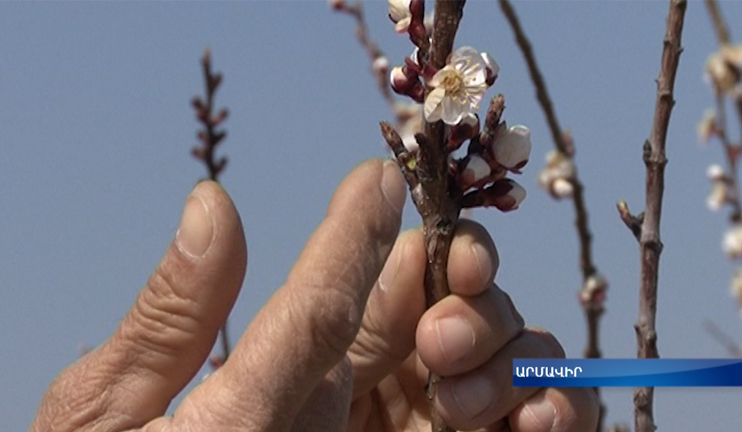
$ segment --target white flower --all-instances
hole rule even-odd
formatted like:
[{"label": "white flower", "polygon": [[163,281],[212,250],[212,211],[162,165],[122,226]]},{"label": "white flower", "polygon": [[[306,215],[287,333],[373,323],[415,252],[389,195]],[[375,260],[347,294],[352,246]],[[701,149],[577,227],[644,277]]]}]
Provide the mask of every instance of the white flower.
[{"label": "white flower", "polygon": [[722,248],[725,253],[730,259],[734,259],[742,257],[742,225],[736,224],[725,233],[722,245]]},{"label": "white flower", "polygon": [[491,168],[487,162],[481,157],[477,155],[470,155],[461,177],[462,183],[462,189],[466,189],[473,185],[477,182],[487,177],[491,174]]},{"label": "white flower", "polygon": [[550,191],[555,198],[560,199],[572,196],[574,189],[573,184],[568,180],[564,178],[557,178],[552,182]]},{"label": "white flower", "polygon": [[728,188],[725,182],[719,181],[715,181],[713,185],[712,190],[710,194],[707,199],[707,204],[708,208],[712,211],[716,211],[720,210],[727,201],[728,195]]},{"label": "white flower", "polygon": [[470,47],[463,47],[453,52],[449,64],[437,71],[428,84],[434,88],[425,99],[424,108],[425,119],[429,122],[441,120],[450,125],[458,124],[466,114],[470,113],[477,109],[480,101],[487,88],[487,66],[481,55],[474,49]]},{"label": "white flower", "polygon": [[529,158],[531,149],[530,131],[526,126],[520,125],[516,125],[510,127],[497,138],[492,147],[492,155],[498,163],[507,169],[516,172],[526,164]]},{"label": "white flower", "polygon": [[724,179],[725,175],[724,170],[720,165],[716,164],[711,164],[707,169],[706,174],[709,179],[713,181],[719,181]]},{"label": "white flower", "polygon": [[708,75],[719,91],[727,93],[734,92],[738,78],[730,63],[727,58],[734,55],[723,51],[712,54],[706,62],[706,70]]},{"label": "white flower", "polygon": [[389,10],[389,17],[395,24],[395,31],[402,33],[406,32],[411,22],[412,16],[410,9],[410,0],[388,0]]}]

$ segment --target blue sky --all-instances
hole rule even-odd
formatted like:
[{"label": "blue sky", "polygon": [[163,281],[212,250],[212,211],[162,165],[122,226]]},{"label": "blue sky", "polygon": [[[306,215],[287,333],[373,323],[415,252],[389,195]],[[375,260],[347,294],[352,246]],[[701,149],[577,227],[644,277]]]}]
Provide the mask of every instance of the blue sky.
[{"label": "blue sky", "polygon": [[[56,373],[78,357],[79,347],[99,345],[112,332],[161,256],[176,229],[184,199],[205,170],[189,156],[198,126],[188,100],[203,91],[199,59],[206,45],[212,48],[214,68],[226,74],[216,104],[229,107],[228,136],[220,151],[230,159],[222,180],[241,213],[250,251],[248,276],[230,322],[233,335],[238,335],[285,276],[308,236],[319,222],[335,186],[355,165],[368,158],[385,156],[377,121],[392,117],[369,74],[367,58],[353,37],[354,25],[349,17],[333,14],[324,1],[245,2],[0,3],[0,201],[0,342],[0,430],[25,430],[43,392]],[[580,177],[585,181],[596,263],[611,283],[602,330],[604,356],[618,358],[634,357],[639,266],[637,243],[615,214],[614,202],[623,197],[636,212],[643,208],[644,174],[640,150],[651,126],[667,3],[663,1],[517,2],[515,6],[535,48],[562,124],[574,133]],[[704,110],[714,102],[702,78],[704,61],[717,44],[702,2],[691,1],[688,10],[668,143],[658,324],[661,357],[727,357],[727,352],[702,329],[708,318],[741,342],[739,312],[727,289],[734,269],[719,249],[727,218],[708,211],[704,203],[710,187],[704,173],[708,164],[722,161],[719,146],[698,146],[695,127]],[[456,43],[490,52],[502,69],[490,96],[500,91],[507,97],[506,121],[531,127],[534,153],[520,180],[530,194],[519,211],[504,215],[494,210],[477,210],[473,216],[491,230],[502,260],[497,282],[509,292],[528,323],[552,329],[572,357],[580,357],[586,333],[577,295],[580,283],[572,205],[552,201],[535,183],[552,143],[521,56],[496,2],[469,1]],[[655,394],[656,421],[661,430],[725,429],[742,423],[738,389],[659,389]],[[370,31],[394,65],[412,50],[407,38],[393,33],[384,2],[365,2]],[[631,389],[606,390],[609,422],[633,422]],[[742,2],[722,2],[727,18],[742,16]],[[408,206],[404,226],[416,227],[420,217]],[[742,42],[742,27],[731,25],[732,37]],[[733,121],[732,137],[740,137]]]}]

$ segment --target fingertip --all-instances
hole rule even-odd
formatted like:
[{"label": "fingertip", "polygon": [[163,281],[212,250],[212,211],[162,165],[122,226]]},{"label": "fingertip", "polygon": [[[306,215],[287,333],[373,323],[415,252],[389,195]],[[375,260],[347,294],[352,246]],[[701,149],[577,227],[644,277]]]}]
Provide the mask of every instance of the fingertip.
[{"label": "fingertip", "polygon": [[598,423],[599,409],[599,402],[595,391],[591,388],[548,388],[540,391],[528,399],[509,415],[510,423],[513,432],[563,432],[567,431],[582,432],[594,431]]},{"label": "fingertip", "polygon": [[494,279],[499,263],[499,257],[494,243],[484,227],[476,222],[469,220],[459,220],[449,256],[448,271],[449,282],[451,293],[467,296],[478,295],[489,287]]}]

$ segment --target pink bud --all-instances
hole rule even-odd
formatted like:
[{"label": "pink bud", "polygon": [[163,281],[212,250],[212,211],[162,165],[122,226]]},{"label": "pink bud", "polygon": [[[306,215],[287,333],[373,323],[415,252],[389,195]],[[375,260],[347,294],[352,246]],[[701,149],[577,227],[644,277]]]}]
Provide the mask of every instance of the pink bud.
[{"label": "pink bud", "polygon": [[492,146],[492,155],[498,163],[507,169],[513,172],[520,173],[520,169],[528,162],[531,148],[530,131],[526,126],[520,125],[516,125],[509,128],[498,136]]},{"label": "pink bud", "polygon": [[448,150],[453,151],[459,148],[463,143],[463,142],[472,138],[479,134],[479,120],[477,115],[472,113],[467,113],[457,125],[451,126],[451,133],[448,140]]},{"label": "pink bud", "polygon": [[481,56],[485,63],[487,68],[486,84],[489,86],[493,85],[498,75],[500,70],[499,66],[489,54],[485,52],[481,52]]},{"label": "pink bud", "polygon": [[497,181],[490,187],[486,189],[488,199],[485,202],[485,207],[490,206],[496,206],[500,211],[506,212],[517,209],[526,196],[526,192],[524,188],[516,182],[510,179],[501,179]]},{"label": "pink bud", "polygon": [[397,66],[392,69],[390,73],[390,81],[392,89],[398,94],[405,95],[412,89],[416,82],[420,82],[417,78],[411,79],[409,76],[409,72],[405,70],[407,68]]},{"label": "pink bud", "polygon": [[467,189],[479,181],[488,177],[491,173],[491,169],[488,163],[481,157],[477,155],[470,155],[467,159],[464,169],[460,176],[460,186],[463,191]]}]

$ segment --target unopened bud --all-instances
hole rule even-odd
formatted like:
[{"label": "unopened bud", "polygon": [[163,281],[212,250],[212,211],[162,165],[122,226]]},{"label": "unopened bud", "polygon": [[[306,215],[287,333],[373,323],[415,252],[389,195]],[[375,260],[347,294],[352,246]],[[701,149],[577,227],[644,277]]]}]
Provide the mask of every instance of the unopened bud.
[{"label": "unopened bud", "polygon": [[571,181],[563,178],[556,178],[551,184],[550,193],[557,199],[561,199],[571,197],[574,191],[574,187]]},{"label": "unopened bud", "polygon": [[706,70],[708,75],[718,90],[727,93],[733,91],[739,78],[739,75],[727,61],[722,53],[715,53],[709,57],[706,63]]},{"label": "unopened bud", "polygon": [[742,225],[736,224],[725,233],[722,245],[722,248],[726,255],[731,259],[736,259],[742,257]]},{"label": "unopened bud", "polygon": [[530,154],[531,148],[530,131],[526,126],[520,125],[516,125],[509,128],[496,139],[492,147],[492,155],[497,162],[508,170],[519,173],[521,168],[527,164]]},{"label": "unopened bud", "polygon": [[608,282],[606,278],[599,274],[590,275],[585,282],[583,288],[580,293],[580,301],[584,304],[594,308],[600,308],[604,302],[606,297],[606,291],[608,287]]},{"label": "unopened bud", "polygon": [[707,204],[708,208],[712,211],[717,211],[721,209],[728,200],[729,194],[728,187],[726,183],[722,181],[715,181],[713,185],[712,190],[710,194],[707,199]]},{"label": "unopened bud", "polygon": [[415,83],[420,81],[416,77],[412,78],[408,70],[404,67],[397,66],[393,68],[390,73],[390,83],[393,90],[398,94],[405,95],[415,86]]},{"label": "unopened bud", "polygon": [[489,176],[491,172],[491,169],[488,163],[481,157],[477,155],[470,155],[467,159],[466,164],[460,178],[460,185],[462,190],[465,190],[474,185],[479,181]]},{"label": "unopened bud", "polygon": [[399,33],[406,33],[411,22],[412,16],[410,9],[410,0],[388,0],[389,12],[389,17],[395,24],[395,31]]},{"label": "unopened bud", "polygon": [[500,70],[499,66],[489,54],[485,52],[481,52],[481,56],[485,63],[487,68],[486,83],[489,87],[493,85],[498,75]]},{"label": "unopened bud", "polygon": [[502,179],[495,182],[491,187],[486,189],[491,192],[489,192],[488,200],[485,201],[485,206],[494,206],[504,212],[511,211],[517,209],[526,196],[526,192],[524,188],[516,182],[510,179]]},{"label": "unopened bud", "polygon": [[716,164],[711,164],[707,169],[706,174],[709,179],[713,181],[721,181],[725,179],[724,169],[720,165]]},{"label": "unopened bud", "polygon": [[457,149],[466,141],[478,135],[480,126],[478,116],[473,113],[467,113],[457,125],[451,126],[451,133],[448,140],[448,150],[453,151]]},{"label": "unopened bud", "polygon": [[388,59],[384,56],[377,56],[372,63],[372,69],[375,74],[381,75],[385,75],[388,71],[389,67],[389,63]]}]

